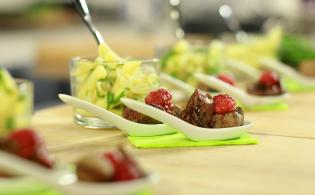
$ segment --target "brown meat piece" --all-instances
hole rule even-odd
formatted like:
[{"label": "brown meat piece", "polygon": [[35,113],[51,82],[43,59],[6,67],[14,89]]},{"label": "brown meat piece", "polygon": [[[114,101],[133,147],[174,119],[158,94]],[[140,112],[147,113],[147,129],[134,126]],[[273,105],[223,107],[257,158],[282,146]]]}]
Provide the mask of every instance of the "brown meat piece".
[{"label": "brown meat piece", "polygon": [[217,92],[217,90],[212,88],[201,82],[197,84],[197,88],[203,91],[210,92]]},{"label": "brown meat piece", "polygon": [[110,162],[106,160],[100,155],[88,155],[79,160],[76,164],[76,173],[78,177],[78,179],[82,181],[93,182],[104,182],[109,181],[112,179],[115,170]]},{"label": "brown meat piece", "polygon": [[282,88],[280,84],[271,86],[271,87],[263,85],[259,83],[252,83],[247,86],[247,92],[250,94],[260,96],[267,96],[280,95],[284,93],[286,92],[282,89]]},{"label": "brown meat piece", "polygon": [[187,104],[185,109],[182,111],[181,115],[181,119],[189,123],[200,127],[204,127],[206,128],[211,127],[211,121],[213,113],[213,106],[214,108],[213,100],[211,95],[205,92],[198,89],[197,88],[189,100]]},{"label": "brown meat piece", "polygon": [[172,114],[177,117],[180,118],[182,110],[179,106],[174,105],[172,109]]},{"label": "brown meat piece", "polygon": [[244,124],[244,115],[243,111],[241,107],[237,107],[236,111],[231,112],[224,114],[214,114],[212,118],[211,125],[214,128],[220,128],[233,127],[240,126]]},{"label": "brown meat piece", "polygon": [[122,113],[123,117],[129,120],[137,123],[148,124],[159,124],[162,123],[150,117],[138,112],[131,109],[127,107],[124,107]]},{"label": "brown meat piece", "polygon": [[[123,117],[131,121],[144,124],[160,124],[161,122],[143,114],[126,107],[123,110]],[[171,110],[171,114],[179,118],[180,118],[181,112],[182,111],[181,108],[175,105],[174,105]],[[164,111],[164,109],[162,108],[158,108],[160,109]]]}]

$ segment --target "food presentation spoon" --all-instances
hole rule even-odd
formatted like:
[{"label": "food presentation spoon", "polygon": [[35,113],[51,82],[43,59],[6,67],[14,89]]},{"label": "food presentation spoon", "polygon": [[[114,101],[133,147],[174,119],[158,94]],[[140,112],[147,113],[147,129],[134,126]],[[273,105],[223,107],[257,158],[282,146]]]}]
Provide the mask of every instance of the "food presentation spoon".
[{"label": "food presentation spoon", "polygon": [[180,119],[166,112],[146,104],[132,99],[126,98],[121,98],[121,102],[130,108],[136,110],[141,113],[151,117],[177,129],[177,131],[181,133],[191,140],[196,141],[222,140],[232,139],[240,137],[243,134],[250,128],[252,127],[252,123],[245,120],[245,124],[242,126],[226,128],[204,128],[195,126]]},{"label": "food presentation spoon", "polygon": [[165,73],[160,73],[160,79],[163,81],[175,86],[182,91],[188,96],[191,96],[195,90],[195,87],[194,87],[189,84],[185,83],[185,82],[175,78]]},{"label": "food presentation spoon", "polygon": [[0,151],[0,166],[24,175],[29,176],[40,182],[44,183],[50,186],[60,192],[71,195],[103,195],[124,194],[128,194],[136,192],[150,186],[151,185],[157,183],[159,179],[157,175],[152,173],[148,174],[144,177],[139,179],[128,181],[112,183],[100,183],[86,182],[78,181],[76,174],[69,171],[66,173],[59,172],[54,170],[50,170],[40,166],[34,163],[16,156],[9,153]]},{"label": "food presentation spoon", "polygon": [[283,75],[291,78],[295,80],[304,85],[309,86],[315,86],[315,79],[310,77],[305,76],[299,73],[292,68],[277,60],[276,60],[269,58],[261,58],[260,61],[261,65],[265,67],[273,70]]},{"label": "food presentation spoon", "polygon": [[178,131],[173,128],[167,125],[163,124],[143,124],[130,121],[101,107],[95,105],[86,101],[76,98],[75,97],[63,94],[59,94],[59,98],[65,103],[74,107],[78,108],[83,109],[106,121],[108,121],[124,132],[126,134],[132,136],[152,136],[170,134],[175,133]]},{"label": "food presentation spoon", "polygon": [[257,80],[260,76],[260,71],[252,67],[247,64],[244,63],[237,60],[231,59],[227,59],[225,64],[233,69],[237,70],[241,72],[253,80]]},{"label": "food presentation spoon", "polygon": [[234,97],[236,99],[240,101],[243,105],[247,106],[264,105],[271,104],[279,102],[282,102],[288,98],[290,96],[286,93],[281,95],[269,96],[259,96],[251,95],[240,89],[224,82],[220,80],[213,76],[206,75],[201,73],[196,73],[195,76],[199,81],[207,85],[208,86],[220,91],[227,93]]}]

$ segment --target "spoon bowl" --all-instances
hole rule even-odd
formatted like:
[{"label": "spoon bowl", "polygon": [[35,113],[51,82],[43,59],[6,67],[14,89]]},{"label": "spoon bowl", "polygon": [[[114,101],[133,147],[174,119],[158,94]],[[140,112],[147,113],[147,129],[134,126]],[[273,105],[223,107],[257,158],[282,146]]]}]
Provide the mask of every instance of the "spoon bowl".
[{"label": "spoon bowl", "polygon": [[113,124],[123,132],[128,135],[133,136],[152,136],[170,134],[177,132],[175,129],[167,125],[163,124],[143,124],[130,121],[105,109],[83,100],[76,98],[75,97],[63,94],[59,94],[59,98],[65,103],[75,107],[78,108],[83,109],[95,115],[96,116]]},{"label": "spoon bowl", "polygon": [[158,109],[154,107],[138,101],[127,98],[121,98],[121,102],[131,109],[134,109],[141,113],[151,117],[177,129],[178,131],[193,141],[200,141],[219,140],[223,140],[234,139],[239,137],[247,131],[247,130],[253,126],[250,122],[246,121],[244,125],[242,126],[226,128],[204,128],[195,126],[180,119],[168,113]]},{"label": "spoon bowl", "polygon": [[281,95],[271,96],[259,96],[251,95],[238,88],[235,87],[220,80],[213,76],[206,75],[201,73],[196,73],[195,76],[198,80],[206,85],[215,89],[229,94],[238,100],[244,105],[246,106],[263,105],[272,104],[285,101],[289,96],[287,93]]}]

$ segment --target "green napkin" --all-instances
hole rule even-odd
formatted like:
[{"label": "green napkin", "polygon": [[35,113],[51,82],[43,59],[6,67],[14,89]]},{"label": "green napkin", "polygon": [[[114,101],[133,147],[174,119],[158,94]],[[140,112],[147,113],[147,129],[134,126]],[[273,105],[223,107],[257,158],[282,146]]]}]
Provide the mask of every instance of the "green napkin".
[{"label": "green napkin", "polygon": [[182,134],[181,133],[178,133],[174,134],[166,135],[147,137],[138,137],[128,136],[128,138],[136,147],[141,148],[162,148],[183,147],[188,147],[209,146],[230,145],[258,144],[258,139],[252,137],[248,134],[243,134],[240,138],[228,140],[220,141],[199,141],[201,142],[192,141],[187,138]]},{"label": "green napkin", "polygon": [[293,79],[289,78],[285,77],[287,78],[283,78],[283,84],[285,88],[288,92],[292,92],[295,93],[300,92],[315,91],[315,86],[305,86],[300,83],[297,81]]},{"label": "green napkin", "polygon": [[284,102],[278,102],[278,103],[263,105],[248,106],[244,106],[243,104],[242,108],[243,107],[245,111],[284,111],[288,110],[288,104]]}]

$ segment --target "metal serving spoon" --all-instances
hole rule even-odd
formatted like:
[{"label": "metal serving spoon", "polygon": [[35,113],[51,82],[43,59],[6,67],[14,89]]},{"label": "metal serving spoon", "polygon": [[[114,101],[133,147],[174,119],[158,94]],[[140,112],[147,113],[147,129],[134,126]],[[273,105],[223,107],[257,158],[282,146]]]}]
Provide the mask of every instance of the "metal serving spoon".
[{"label": "metal serving spoon", "polygon": [[75,107],[78,108],[83,109],[106,121],[107,121],[114,125],[121,130],[126,134],[132,136],[152,136],[170,134],[175,133],[178,131],[173,128],[167,125],[163,124],[143,124],[130,121],[105,109],[83,100],[76,98],[75,97],[63,94],[59,94],[59,98],[65,103]]},{"label": "metal serving spoon", "polygon": [[304,85],[309,86],[315,86],[315,79],[310,77],[305,76],[299,73],[295,70],[287,65],[277,60],[269,58],[263,58],[261,59],[260,60],[260,64],[265,67],[273,70],[283,75],[291,78],[295,80]]},{"label": "metal serving spoon", "polygon": [[208,86],[218,90],[229,94],[238,100],[244,105],[247,106],[264,105],[276,103],[285,101],[289,96],[287,93],[283,94],[284,95],[270,96],[259,96],[251,95],[240,89],[224,82],[220,80],[213,76],[206,75],[201,73],[196,73],[195,76],[199,81],[207,85]]},{"label": "metal serving spoon", "polygon": [[100,44],[105,43],[103,38],[101,34],[97,29],[93,23],[91,15],[86,2],[85,0],[72,0],[72,2],[78,13],[81,18],[86,25],[89,29],[90,31],[93,35],[98,44]]},{"label": "metal serving spoon", "polygon": [[147,187],[158,182],[159,179],[158,176],[152,173],[148,174],[144,177],[139,179],[129,181],[112,183],[100,183],[86,182],[78,181],[76,174],[70,172],[61,174],[57,171],[47,169],[27,160],[21,158],[12,154],[0,151],[0,166],[19,173],[25,175],[29,176],[52,187],[58,191],[62,192],[66,194],[77,195],[104,195],[123,194],[127,194],[134,193]]},{"label": "metal serving spoon", "polygon": [[247,121],[245,123],[243,126],[234,127],[226,128],[204,128],[195,126],[180,119],[168,113],[158,109],[154,107],[138,101],[127,98],[121,98],[121,102],[130,108],[138,111],[139,112],[156,119],[168,125],[173,127],[188,138],[194,141],[224,140],[231,139],[240,137],[243,134],[250,128],[252,127],[252,123]]}]

